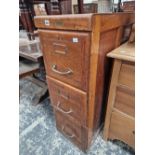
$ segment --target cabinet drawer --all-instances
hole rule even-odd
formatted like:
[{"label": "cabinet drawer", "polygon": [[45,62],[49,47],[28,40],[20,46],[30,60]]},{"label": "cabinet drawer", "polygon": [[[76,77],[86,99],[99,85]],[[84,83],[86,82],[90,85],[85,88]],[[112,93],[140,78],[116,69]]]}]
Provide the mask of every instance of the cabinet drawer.
[{"label": "cabinet drawer", "polygon": [[52,102],[55,108],[63,113],[72,117],[75,119],[80,123],[84,125],[86,125],[87,118],[86,113],[87,113],[86,102],[86,97],[87,99],[86,93],[82,91],[72,87],[59,81],[55,80],[51,78],[47,77],[47,79],[49,90],[51,96]]},{"label": "cabinet drawer", "polygon": [[87,138],[87,132],[86,128],[82,127],[76,120],[71,119],[71,117],[67,116],[60,112],[55,109],[56,123],[57,128],[63,135],[74,143],[80,147],[78,148],[84,149],[86,147],[87,141],[86,142]]},{"label": "cabinet drawer", "polygon": [[132,89],[134,89],[135,85],[135,67],[134,63],[130,62],[122,62],[122,63],[119,76],[118,80],[119,84],[121,84],[127,86]]},{"label": "cabinet drawer", "polygon": [[112,139],[117,139],[122,141],[128,144],[133,147],[134,147],[135,143],[135,128],[134,119],[131,119],[131,118],[121,114],[121,113],[115,111],[113,112],[112,113],[110,126],[109,133],[109,138]]},{"label": "cabinet drawer", "polygon": [[116,88],[116,95],[115,100],[114,107],[123,112],[129,115],[134,117],[135,115],[135,92],[133,90],[127,89],[128,88],[122,86],[121,88],[120,86]]},{"label": "cabinet drawer", "polygon": [[61,31],[57,31],[39,30],[39,33],[42,44],[42,47],[45,64],[47,75],[51,76],[57,79],[67,83],[83,90],[87,90],[88,82],[87,84],[88,79],[89,63],[89,51],[90,37],[89,33],[73,32]]}]

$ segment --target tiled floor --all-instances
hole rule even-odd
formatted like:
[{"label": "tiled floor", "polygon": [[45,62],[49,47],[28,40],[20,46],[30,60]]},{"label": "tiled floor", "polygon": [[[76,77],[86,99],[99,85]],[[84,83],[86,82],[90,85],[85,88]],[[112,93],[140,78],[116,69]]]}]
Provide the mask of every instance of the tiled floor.
[{"label": "tiled floor", "polygon": [[[52,107],[50,105],[50,100],[48,99],[46,100],[42,103],[37,105],[33,105],[32,100],[35,94],[35,92],[39,91],[40,88],[36,85],[29,81],[25,79],[21,80],[20,81],[20,110],[19,108],[20,114],[20,155],[86,155],[71,143],[65,138],[56,130],[55,123],[55,119],[52,111]],[[133,155],[134,151],[133,150],[122,143],[110,142],[105,142],[102,138],[100,134],[90,148],[87,153],[87,155]]]}]

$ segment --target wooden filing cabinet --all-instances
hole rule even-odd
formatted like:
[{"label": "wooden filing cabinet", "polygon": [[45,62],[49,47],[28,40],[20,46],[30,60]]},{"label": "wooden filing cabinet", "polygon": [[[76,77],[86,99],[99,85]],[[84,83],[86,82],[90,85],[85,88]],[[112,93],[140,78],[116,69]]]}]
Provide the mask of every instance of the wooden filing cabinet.
[{"label": "wooden filing cabinet", "polygon": [[107,107],[105,124],[104,131],[104,137],[106,140],[109,139],[117,139],[122,141],[134,148],[135,142],[135,68],[134,49],[134,45],[129,43],[125,43],[118,48],[109,53],[108,52],[108,57],[110,57],[114,58],[114,63],[112,76],[109,95]]},{"label": "wooden filing cabinet", "polygon": [[46,16],[35,17],[35,24],[38,28],[45,65],[48,85],[52,105],[53,105],[56,118],[56,123],[57,129],[81,149],[84,151],[89,147],[94,137],[98,132],[102,124],[101,110],[104,105],[103,101],[106,97],[106,89],[108,82],[109,63],[106,57],[106,54],[113,49],[120,45],[124,37],[123,33],[125,28],[131,27],[134,22],[134,14],[128,13],[120,13],[116,14],[98,14],[68,15]]}]

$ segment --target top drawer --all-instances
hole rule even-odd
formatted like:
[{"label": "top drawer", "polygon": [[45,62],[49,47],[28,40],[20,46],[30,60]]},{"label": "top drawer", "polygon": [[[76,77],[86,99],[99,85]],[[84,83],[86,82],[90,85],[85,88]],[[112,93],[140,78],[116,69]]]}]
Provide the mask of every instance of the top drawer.
[{"label": "top drawer", "polygon": [[73,30],[86,31],[91,31],[92,29],[92,20],[93,14],[83,14],[82,16],[79,14],[75,15],[71,14],[73,15],[67,15],[47,16],[38,16],[34,17],[35,26],[38,28],[51,29],[69,30]]},{"label": "top drawer", "polygon": [[87,90],[87,86],[89,65],[89,54],[90,34],[88,33],[73,32],[63,31],[57,31],[39,30],[39,34],[42,45],[43,54],[44,58],[47,75],[48,75],[57,79],[64,82],[86,91]]}]

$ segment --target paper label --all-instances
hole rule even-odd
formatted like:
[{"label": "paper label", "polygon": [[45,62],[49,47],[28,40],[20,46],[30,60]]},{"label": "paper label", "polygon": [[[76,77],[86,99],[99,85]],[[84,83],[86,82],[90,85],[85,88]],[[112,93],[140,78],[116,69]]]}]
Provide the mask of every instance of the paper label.
[{"label": "paper label", "polygon": [[46,19],[45,18],[44,23],[47,27],[48,26],[50,25],[50,21]]},{"label": "paper label", "polygon": [[74,38],[71,40],[75,43],[79,42],[78,41],[78,38]]}]

